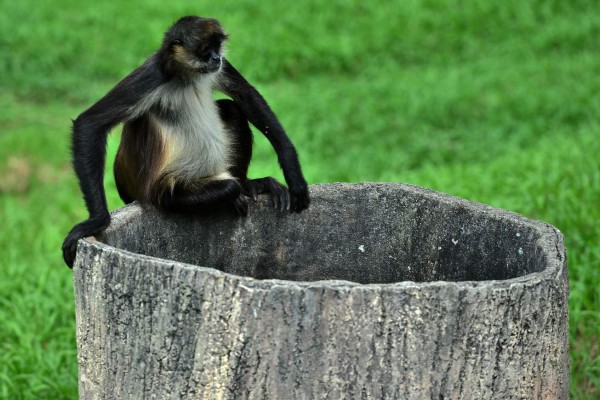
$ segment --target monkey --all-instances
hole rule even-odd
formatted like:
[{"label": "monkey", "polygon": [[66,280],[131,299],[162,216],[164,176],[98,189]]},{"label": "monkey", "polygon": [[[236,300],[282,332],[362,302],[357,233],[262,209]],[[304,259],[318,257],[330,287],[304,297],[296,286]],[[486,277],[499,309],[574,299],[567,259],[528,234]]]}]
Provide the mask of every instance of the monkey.
[{"label": "monkey", "polygon": [[[89,216],[87,220],[75,225],[63,242],[62,249],[65,263],[72,268],[79,239],[98,234],[108,227],[110,219],[103,183],[107,135],[117,125],[123,123],[121,139],[114,164],[114,178],[119,195],[126,204],[136,201],[157,206],[161,211],[192,214],[228,209],[242,216],[248,215],[248,198],[268,194],[275,210],[299,213],[309,207],[310,199],[307,183],[303,175],[296,150],[281,124],[263,97],[224,56],[224,44],[229,37],[216,19],[193,16],[179,18],[166,32],[161,47],[141,65],[124,78],[104,96],[75,119],[72,128],[72,162]],[[247,174],[252,153],[253,137],[249,122],[266,136],[276,153],[287,187],[271,177],[248,179]],[[213,100],[213,90],[223,92],[229,99]]]}]

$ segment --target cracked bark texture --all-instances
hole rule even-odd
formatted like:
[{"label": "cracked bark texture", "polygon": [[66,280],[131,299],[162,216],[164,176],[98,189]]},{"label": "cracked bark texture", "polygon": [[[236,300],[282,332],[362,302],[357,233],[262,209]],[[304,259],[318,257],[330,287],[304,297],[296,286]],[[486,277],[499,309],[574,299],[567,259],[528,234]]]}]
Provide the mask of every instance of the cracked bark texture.
[{"label": "cracked bark texture", "polygon": [[199,216],[168,215],[134,204],[115,211],[110,228],[96,239],[80,240],[74,271],[76,301],[80,399],[569,399],[568,321],[567,316],[568,282],[565,252],[561,233],[549,225],[511,213],[405,184],[361,184],[312,185],[312,205],[300,215],[277,214],[265,198],[251,205],[246,219],[226,214]]}]

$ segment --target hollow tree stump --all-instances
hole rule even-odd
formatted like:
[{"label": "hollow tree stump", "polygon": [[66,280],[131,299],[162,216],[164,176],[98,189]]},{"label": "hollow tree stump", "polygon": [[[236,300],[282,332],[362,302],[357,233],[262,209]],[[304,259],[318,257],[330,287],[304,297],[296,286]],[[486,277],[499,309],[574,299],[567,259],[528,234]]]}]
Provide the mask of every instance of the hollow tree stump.
[{"label": "hollow tree stump", "polygon": [[311,186],[312,202],[310,209],[298,215],[279,214],[272,210],[266,198],[252,204],[246,219],[224,214],[194,217],[167,215],[134,204],[114,212],[111,227],[95,241],[81,240],[74,270],[76,302],[80,397],[84,399],[462,399],[568,399],[569,380],[567,312],[568,287],[567,268],[562,236],[554,227],[507,212],[412,186],[397,184],[337,184]]}]

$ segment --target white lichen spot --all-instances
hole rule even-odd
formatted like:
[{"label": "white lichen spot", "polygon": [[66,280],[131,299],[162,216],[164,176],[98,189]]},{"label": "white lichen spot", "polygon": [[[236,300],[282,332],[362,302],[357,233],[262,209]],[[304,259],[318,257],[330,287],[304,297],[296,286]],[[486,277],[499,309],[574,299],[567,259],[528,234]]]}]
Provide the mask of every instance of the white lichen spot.
[{"label": "white lichen spot", "polygon": [[253,315],[256,320],[257,318],[257,311],[254,307],[253,311]]},{"label": "white lichen spot", "polygon": [[442,249],[442,248],[441,246],[436,249],[440,250]]},{"label": "white lichen spot", "polygon": [[455,240],[453,237],[451,240],[454,245],[457,245],[458,244],[458,240]]},{"label": "white lichen spot", "polygon": [[522,248],[520,247],[519,246],[518,252],[521,256],[524,252]]},{"label": "white lichen spot", "polygon": [[359,245],[358,248],[359,251],[363,253],[365,252],[365,250],[364,245]]},{"label": "white lichen spot", "polygon": [[520,231],[519,233],[518,231],[516,234],[516,237],[520,237],[521,235]]}]

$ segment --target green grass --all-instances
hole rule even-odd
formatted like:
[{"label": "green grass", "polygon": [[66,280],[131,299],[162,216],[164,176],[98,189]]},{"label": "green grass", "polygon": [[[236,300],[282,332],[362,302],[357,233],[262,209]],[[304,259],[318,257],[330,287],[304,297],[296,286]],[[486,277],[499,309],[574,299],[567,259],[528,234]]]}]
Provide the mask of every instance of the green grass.
[{"label": "green grass", "polygon": [[[297,145],[307,178],[312,183],[342,181],[403,181],[511,210],[553,224],[565,234],[571,283],[570,318],[572,372],[571,390],[574,399],[596,399],[600,394],[600,46],[600,3],[591,0],[501,1],[408,0],[401,2],[344,0],[287,2],[181,1],[173,4],[159,1],[96,2],[25,0],[0,4],[0,270],[0,399],[56,399],[77,397],[77,377],[73,296],[70,271],[61,264],[60,243],[72,225],[87,216],[69,161],[69,122],[157,48],[164,30],[179,16],[190,14],[218,17],[230,33],[229,59],[263,92]],[[281,176],[266,140],[259,138],[251,174]],[[121,207],[110,172],[105,179],[111,209]],[[115,154],[119,134],[109,140],[109,160]]]}]

